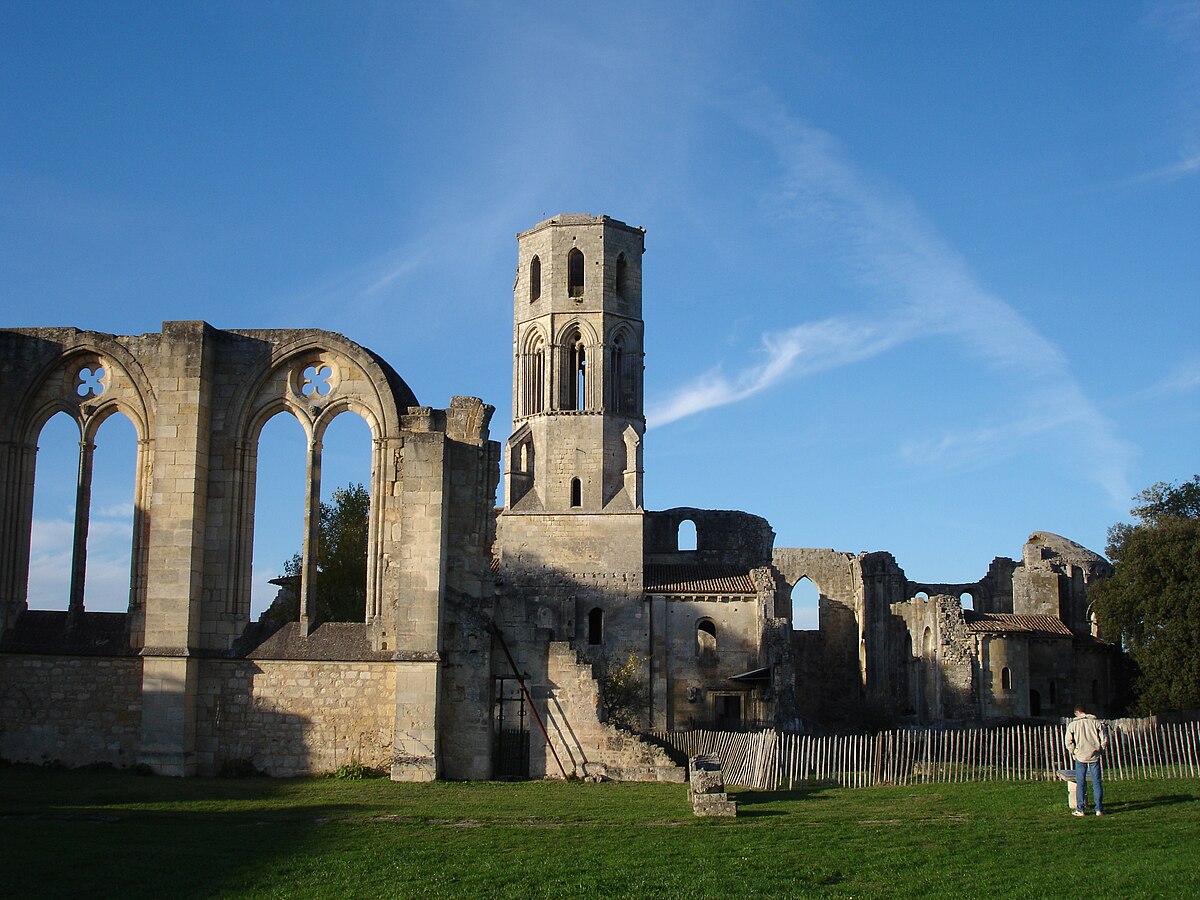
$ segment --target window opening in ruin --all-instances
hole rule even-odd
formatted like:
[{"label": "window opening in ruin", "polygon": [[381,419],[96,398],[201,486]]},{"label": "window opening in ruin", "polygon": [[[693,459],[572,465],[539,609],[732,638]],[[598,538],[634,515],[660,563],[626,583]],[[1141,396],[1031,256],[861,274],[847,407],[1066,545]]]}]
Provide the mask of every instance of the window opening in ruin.
[{"label": "window opening in ruin", "polygon": [[78,424],[64,412],[51,417],[43,426],[37,438],[37,445],[28,586],[28,604],[31,609],[67,611],[70,597],[74,526],[81,436]]},{"label": "window opening in ruin", "polygon": [[712,664],[716,662],[717,640],[716,626],[711,619],[701,618],[696,625],[697,653],[702,664]]},{"label": "window opening in ruin", "polygon": [[27,595],[29,609],[64,611],[73,608],[97,612],[126,612],[130,603],[134,502],[138,444],[135,426],[123,413],[111,414],[97,429],[97,437],[85,445],[78,424],[65,413],[57,413],[44,424],[37,440]]},{"label": "window opening in ruin", "polygon": [[301,393],[307,397],[328,395],[332,389],[332,369],[326,365],[315,365],[304,368],[302,374]]},{"label": "window opening in ruin", "polygon": [[77,376],[79,382],[76,388],[77,394],[82,397],[86,397],[90,395],[97,396],[101,395],[105,389],[106,370],[102,367],[91,368],[85,367],[80,369]]},{"label": "window opening in ruin", "polygon": [[568,254],[567,260],[568,266],[568,296],[574,298],[582,297],[584,292],[584,280],[585,276],[584,255],[578,248],[573,248]]},{"label": "window opening in ruin", "polygon": [[626,294],[627,284],[627,261],[624,252],[620,252],[617,257],[615,268],[615,291],[618,297],[624,298]]},{"label": "window opening in ruin", "polygon": [[571,492],[570,504],[572,508],[578,508],[582,506],[582,501],[581,480],[573,477],[570,488]]},{"label": "window opening in ruin", "polygon": [[972,593],[968,592],[963,592],[960,596],[960,605],[965,610],[973,610],[974,606],[974,598]]},{"label": "window opening in ruin", "polygon": [[318,621],[365,622],[366,618],[369,523],[371,503],[371,454],[373,443],[370,427],[360,415],[348,410],[336,416],[323,433],[321,440],[321,515],[316,594]]},{"label": "window opening in ruin", "polygon": [[303,428],[291,413],[281,412],[272,417],[260,431],[257,444],[252,544],[250,616],[255,621],[274,604],[272,617],[287,621],[299,621],[299,578],[286,573],[285,568],[303,545],[307,451],[307,439]]},{"label": "window opening in ruin", "polygon": [[541,265],[539,256],[535,255],[530,262],[529,275],[529,298],[530,302],[534,302],[540,298],[541,290]]},{"label": "window opening in ruin", "polygon": [[926,627],[923,632],[922,641],[922,655],[927,659],[933,659],[935,655],[935,644],[932,630],[930,627]]},{"label": "window opening in ruin", "polygon": [[695,522],[690,519],[683,519],[679,524],[677,530],[677,550],[682,551],[695,551],[697,548],[697,528]]},{"label": "window opening in ruin", "polygon": [[929,597],[928,593],[924,591],[918,591],[913,598],[918,600],[927,601]]},{"label": "window opening in ruin", "polygon": [[791,604],[792,630],[817,630],[819,626],[819,616],[820,594],[815,584],[806,577],[802,577],[791,590]]},{"label": "window opening in ruin", "polygon": [[1006,666],[1002,668],[1001,679],[1003,690],[1012,690],[1012,681],[1011,672],[1009,668]]},{"label": "window opening in ruin", "polygon": [[600,608],[594,608],[589,612],[588,619],[588,645],[599,645],[603,643],[603,610]]},{"label": "window opening in ruin", "polygon": [[522,442],[519,447],[519,454],[518,459],[519,471],[525,474],[532,475],[534,470],[534,446],[532,438]]},{"label": "window opening in ruin", "polygon": [[1040,693],[1034,689],[1030,689],[1030,712],[1031,716],[1039,716],[1042,714]]},{"label": "window opening in ruin", "polygon": [[85,608],[91,611],[126,612],[130,603],[138,442],[136,427],[126,415],[118,413],[106,418],[96,434],[86,555]]}]

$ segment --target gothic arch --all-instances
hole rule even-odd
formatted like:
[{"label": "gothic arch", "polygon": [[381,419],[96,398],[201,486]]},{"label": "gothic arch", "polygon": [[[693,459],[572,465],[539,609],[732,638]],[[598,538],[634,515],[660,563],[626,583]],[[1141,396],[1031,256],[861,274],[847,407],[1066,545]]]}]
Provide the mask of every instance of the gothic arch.
[{"label": "gothic arch", "polygon": [[9,625],[7,618],[25,607],[27,600],[32,530],[37,448],[42,429],[50,418],[62,411],[76,423],[80,434],[71,589],[68,610],[75,617],[83,612],[84,569],[86,565],[88,524],[90,519],[94,439],[102,423],[119,411],[132,422],[137,441],[134,478],[134,514],[130,568],[130,611],[136,615],[129,630],[135,641],[140,630],[140,613],[144,604],[146,552],[143,529],[152,489],[153,442],[155,411],[154,392],[137,357],[110,335],[64,329],[55,331],[65,339],[49,344],[58,351],[46,354],[41,369],[29,379],[15,404],[15,415],[0,427],[13,440],[5,468],[9,468],[6,491],[0,499],[0,513],[19,526],[5,530],[7,545],[0,548],[0,619],[0,631]]},{"label": "gothic arch", "polygon": [[558,329],[554,342],[559,346],[563,346],[573,332],[578,331],[583,338],[585,345],[590,348],[596,346],[599,342],[598,335],[589,321],[579,318],[572,318]]},{"label": "gothic arch", "polygon": [[627,323],[620,323],[609,330],[606,342],[605,376],[606,404],[610,411],[619,414],[635,415],[640,414],[640,380],[642,351],[635,332]]},{"label": "gothic arch", "polygon": [[521,416],[533,415],[544,411],[546,407],[547,381],[546,376],[549,370],[547,358],[549,349],[545,334],[540,325],[535,324],[527,329],[522,342],[520,356],[518,363],[520,392],[517,414]]},{"label": "gothic arch", "polygon": [[[139,441],[149,440],[152,434],[154,399],[153,390],[141,367],[123,346],[100,334],[83,333],[81,342],[65,350],[45,366],[25,393],[19,408],[16,431],[19,440],[25,443],[34,442],[48,418],[59,412],[65,412],[78,422],[85,438],[94,435],[98,426],[114,412],[121,411],[133,422]],[[103,390],[98,394],[81,395],[77,390],[80,372],[87,368],[94,372],[98,368],[104,368]]]},{"label": "gothic arch", "polygon": [[225,595],[230,599],[223,613],[242,619],[250,615],[258,438],[265,423],[280,412],[290,412],[300,423],[306,435],[308,454],[300,618],[305,628],[312,624],[310,602],[315,588],[316,548],[319,525],[322,438],[330,423],[343,412],[355,412],[366,422],[372,438],[367,575],[367,616],[380,610],[380,563],[383,537],[382,502],[389,439],[401,436],[401,417],[408,406],[417,406],[415,397],[398,375],[365,349],[331,332],[308,332],[275,346],[256,378],[246,379],[247,387],[237,399],[236,428],[232,435],[237,461],[234,491],[237,527],[229,530],[230,556],[232,560]]}]

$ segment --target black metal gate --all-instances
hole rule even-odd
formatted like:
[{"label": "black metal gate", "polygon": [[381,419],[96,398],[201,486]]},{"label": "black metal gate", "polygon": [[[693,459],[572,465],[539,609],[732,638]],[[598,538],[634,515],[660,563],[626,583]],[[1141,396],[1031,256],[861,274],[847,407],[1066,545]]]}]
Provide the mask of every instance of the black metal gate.
[{"label": "black metal gate", "polygon": [[494,747],[493,760],[493,777],[498,780],[510,780],[527,779],[529,775],[529,750],[528,713],[523,692],[517,677],[496,677],[494,681],[493,708]]}]

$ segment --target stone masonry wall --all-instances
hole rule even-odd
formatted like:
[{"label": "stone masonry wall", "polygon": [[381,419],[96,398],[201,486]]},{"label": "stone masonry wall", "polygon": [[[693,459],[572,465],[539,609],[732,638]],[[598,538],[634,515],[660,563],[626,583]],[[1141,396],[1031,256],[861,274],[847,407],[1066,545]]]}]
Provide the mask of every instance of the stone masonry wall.
[{"label": "stone masonry wall", "polygon": [[[555,750],[568,775],[604,777],[626,781],[685,781],[685,771],[673,763],[662,749],[644,742],[633,735],[598,720],[599,692],[590,664],[583,662],[567,642],[550,643],[547,670],[547,685],[532,685],[534,700],[538,705]],[[533,776],[563,777],[551,753],[531,753],[531,772]],[[531,728],[531,743],[543,744],[541,735]]]},{"label": "stone masonry wall", "polygon": [[136,764],[141,722],[141,658],[98,658],[0,654],[0,757],[15,762],[42,763],[58,761],[71,767],[100,762],[124,768]]},{"label": "stone masonry wall", "polygon": [[256,768],[276,777],[328,772],[355,762],[384,771],[391,765],[397,665],[390,662],[341,662],[250,660],[211,660],[202,662],[198,690],[197,741],[198,773],[217,774],[225,762],[249,760]]}]

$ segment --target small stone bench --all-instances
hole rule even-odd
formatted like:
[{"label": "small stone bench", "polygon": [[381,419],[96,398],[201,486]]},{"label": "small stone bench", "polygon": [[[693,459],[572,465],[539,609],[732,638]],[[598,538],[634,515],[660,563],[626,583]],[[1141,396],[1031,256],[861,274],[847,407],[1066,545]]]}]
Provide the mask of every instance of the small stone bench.
[{"label": "small stone bench", "polygon": [[720,759],[712,754],[700,754],[689,758],[689,798],[693,806],[694,815],[704,817],[737,817],[737,803],[728,799],[725,789]]}]

